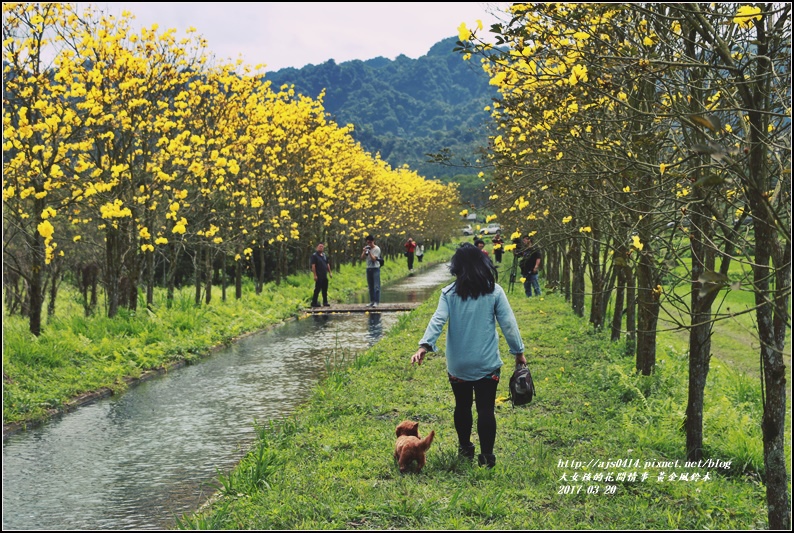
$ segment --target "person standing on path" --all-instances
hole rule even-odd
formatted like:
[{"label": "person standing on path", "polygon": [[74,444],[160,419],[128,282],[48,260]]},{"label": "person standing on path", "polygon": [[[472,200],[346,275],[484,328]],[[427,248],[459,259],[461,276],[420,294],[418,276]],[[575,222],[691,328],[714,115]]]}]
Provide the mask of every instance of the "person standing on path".
[{"label": "person standing on path", "polygon": [[419,242],[417,242],[416,246],[416,250],[415,254],[417,259],[419,263],[422,263],[422,261],[424,253],[424,247],[423,243]]},{"label": "person standing on path", "polygon": [[502,261],[504,241],[501,235],[500,231],[497,231],[494,237],[492,238],[493,250],[496,264],[501,264]]},{"label": "person standing on path", "polygon": [[324,252],[324,243],[318,243],[315,252],[311,255],[310,263],[314,278],[315,284],[311,307],[320,307],[318,297],[322,292],[323,303],[322,305],[327,307],[330,306],[328,299],[328,290],[329,280],[332,276],[329,257]]},{"label": "person standing on path", "polygon": [[366,244],[362,252],[361,259],[366,259],[366,272],[370,302],[367,307],[378,307],[380,300],[380,266],[381,249],[375,243],[374,236],[368,235],[365,239]]},{"label": "person standing on path", "polygon": [[437,352],[436,342],[448,322],[445,353],[448,378],[455,398],[454,423],[459,442],[459,456],[474,459],[475,447],[471,440],[473,424],[472,403],[476,404],[477,418],[477,430],[481,451],[478,457],[478,465],[490,468],[495,465],[496,458],[493,452],[496,434],[495,400],[502,364],[499,349],[499,337],[495,326],[498,322],[516,364],[526,364],[524,346],[514,314],[503,289],[496,282],[496,269],[488,257],[478,247],[466,242],[457,249],[450,262],[450,272],[456,277],[456,281],[442,289],[437,308],[431,319],[419,344],[419,348],[411,358],[411,363],[421,365],[427,352]]},{"label": "person standing on path", "polygon": [[524,283],[525,293],[527,297],[531,297],[534,290],[535,296],[541,296],[541,292],[538,277],[538,272],[541,266],[542,256],[541,250],[534,245],[532,239],[528,234],[523,237],[525,248],[523,252],[523,260],[521,264],[521,272],[525,279]]},{"label": "person standing on path", "polygon": [[416,248],[416,244],[410,236],[404,246],[406,250],[407,264],[409,272],[413,272],[414,259]]}]

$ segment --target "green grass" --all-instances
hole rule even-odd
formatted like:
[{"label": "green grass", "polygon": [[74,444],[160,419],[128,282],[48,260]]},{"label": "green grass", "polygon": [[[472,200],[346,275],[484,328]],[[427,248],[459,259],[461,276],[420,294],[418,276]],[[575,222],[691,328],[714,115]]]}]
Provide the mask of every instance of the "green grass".
[{"label": "green grass", "polygon": [[[41,421],[82,394],[107,388],[117,392],[128,386],[128,382],[148,371],[204,356],[215,346],[228,344],[241,335],[274,326],[296,315],[309,304],[315,286],[309,271],[291,276],[279,284],[269,283],[258,296],[251,281],[245,281],[241,300],[235,300],[233,287],[227,289],[227,300],[223,303],[219,286],[213,289],[213,299],[209,305],[194,306],[194,287],[185,287],[177,292],[172,307],[167,307],[164,290],[155,290],[155,302],[150,312],[142,301],[136,314],[123,308],[113,319],[102,316],[102,302],[95,316],[85,317],[78,292],[67,285],[61,289],[54,316],[47,320],[38,339],[29,333],[27,319],[17,315],[3,317],[3,424]],[[363,265],[344,264],[333,276],[329,285],[329,299],[344,303],[353,294],[366,290],[366,278]],[[454,248],[452,244],[437,250],[427,250],[425,262],[414,266],[418,270],[448,259]],[[382,282],[402,278],[406,273],[405,261],[387,261],[382,272]]]},{"label": "green grass", "polygon": [[[713,467],[661,468],[657,461],[685,462],[685,436],[681,428],[686,405],[686,357],[666,349],[653,376],[638,376],[621,343],[611,343],[570,312],[568,305],[557,295],[526,299],[517,290],[510,296],[527,348],[527,356],[537,387],[537,397],[529,407],[513,408],[505,401],[507,366],[498,392],[496,468],[483,469],[457,459],[457,440],[452,419],[453,399],[447,380],[443,353],[431,355],[422,367],[412,367],[408,360],[436,305],[434,297],[398,323],[386,338],[346,366],[338,368],[316,389],[311,399],[290,418],[261,427],[257,443],[235,472],[219,478],[219,493],[205,509],[180,519],[180,528],[257,529],[760,529],[767,528],[763,468],[757,381],[716,363],[706,388],[705,429],[706,458],[721,462]],[[401,475],[392,458],[395,425],[404,419],[418,420],[420,433],[437,432],[422,473]],[[698,481],[657,480],[662,471],[700,475]],[[265,459],[267,473],[260,484],[250,475],[259,456]],[[221,482],[233,476],[249,479],[232,494]],[[632,467],[608,467],[606,461],[631,460]],[[590,465],[576,469],[564,466],[566,461]]]},{"label": "green grass", "polygon": [[[498,406],[497,467],[488,471],[457,461],[451,394],[445,375],[443,354],[433,355],[420,369],[409,366],[408,359],[435,306],[435,297],[414,313],[402,317],[386,339],[364,353],[353,355],[340,348],[327,358],[328,376],[309,402],[293,417],[259,427],[260,440],[234,471],[218,473],[216,497],[206,509],[177,520],[182,529],[326,529],[331,528],[398,529],[753,529],[766,527],[760,412],[757,355],[747,325],[751,314],[718,323],[714,340],[714,357],[706,391],[704,425],[706,457],[730,462],[730,469],[689,469],[712,477],[698,482],[656,482],[659,467],[641,468],[652,476],[644,481],[571,480],[574,470],[559,467],[561,461],[606,461],[622,459],[644,462],[684,460],[683,416],[686,406],[686,340],[678,332],[660,333],[657,371],[650,377],[635,376],[633,358],[625,357],[622,343],[613,344],[572,313],[558,294],[528,301],[517,284],[512,299],[539,394],[530,407],[514,409],[502,401]],[[62,288],[56,315],[37,339],[27,333],[27,323],[18,316],[4,316],[4,422],[41,420],[80,394],[101,388],[124,389],[128,377],[206,355],[213,346],[230,343],[240,335],[273,326],[295,315],[309,300],[314,285],[308,274],[298,274],[255,295],[251,283],[245,286],[243,299],[221,302],[217,287],[211,305],[193,306],[193,287],[183,289],[169,310],[160,291],[152,311],[122,312],[115,318],[83,317],[77,294]],[[433,429],[437,435],[423,473],[401,476],[393,463],[394,426],[405,417],[418,420],[423,434]],[[330,299],[340,302],[367,288],[363,268],[344,265],[330,282]],[[388,261],[383,272],[383,282],[404,276],[404,261]],[[423,267],[449,257],[452,247],[427,252]],[[724,306],[737,310],[745,293],[729,293]],[[610,472],[590,467],[589,474]]]}]

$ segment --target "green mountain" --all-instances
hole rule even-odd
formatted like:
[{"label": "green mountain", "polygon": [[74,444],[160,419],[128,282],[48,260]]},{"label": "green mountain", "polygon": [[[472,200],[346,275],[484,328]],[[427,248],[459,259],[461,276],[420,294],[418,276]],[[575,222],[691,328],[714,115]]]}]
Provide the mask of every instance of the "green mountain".
[{"label": "green mountain", "polygon": [[[298,93],[315,98],[325,89],[324,108],[339,125],[353,123],[353,136],[368,152],[377,153],[394,168],[407,164],[423,176],[448,181],[461,175],[477,175],[480,169],[463,167],[460,160],[475,161],[487,143],[489,115],[484,109],[497,94],[477,61],[464,61],[460,53],[453,52],[458,38],[450,37],[435,44],[426,55],[414,60],[402,55],[393,60],[380,57],[365,61],[357,60],[337,64],[333,59],[319,65],[309,65],[300,69],[288,68],[266,73],[266,78],[277,88],[284,84],[293,84]],[[439,163],[431,154],[447,154],[452,165]],[[463,193],[468,201],[480,204],[476,190]],[[480,188],[480,180],[461,189]]]}]

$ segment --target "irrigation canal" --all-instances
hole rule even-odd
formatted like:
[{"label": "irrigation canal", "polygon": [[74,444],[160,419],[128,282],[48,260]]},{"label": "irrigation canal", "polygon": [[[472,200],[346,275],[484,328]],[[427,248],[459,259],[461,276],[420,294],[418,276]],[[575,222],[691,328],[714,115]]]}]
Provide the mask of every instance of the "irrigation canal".
[{"label": "irrigation canal", "polygon": [[[288,323],[267,332],[251,335],[201,361],[140,383],[121,395],[103,399],[56,418],[36,428],[10,435],[3,443],[2,530],[155,530],[173,527],[175,518],[198,508],[213,493],[218,473],[226,473],[240,460],[254,440],[254,424],[288,417],[326,373],[327,358],[335,348],[364,350],[379,340],[398,321],[401,312],[314,315]],[[382,303],[422,302],[439,286],[451,281],[447,265],[439,264],[382,288]],[[354,303],[365,303],[363,294]]]}]

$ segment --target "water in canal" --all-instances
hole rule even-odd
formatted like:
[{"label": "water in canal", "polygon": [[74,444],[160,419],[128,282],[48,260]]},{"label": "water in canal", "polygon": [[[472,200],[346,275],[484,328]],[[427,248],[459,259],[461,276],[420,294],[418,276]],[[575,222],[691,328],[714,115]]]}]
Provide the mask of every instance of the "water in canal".
[{"label": "water in canal", "polygon": [[[218,472],[226,473],[237,463],[254,440],[254,423],[283,418],[293,412],[325,373],[328,356],[336,349],[365,349],[379,340],[398,319],[400,313],[317,315],[285,324],[269,332],[251,335],[197,363],[144,382],[121,395],[98,401],[33,429],[12,435],[3,443],[3,530],[38,530],[163,529],[174,525],[174,517],[198,508],[213,491]],[[438,265],[384,288],[382,302],[422,301],[440,285],[452,281],[446,265]]]}]

